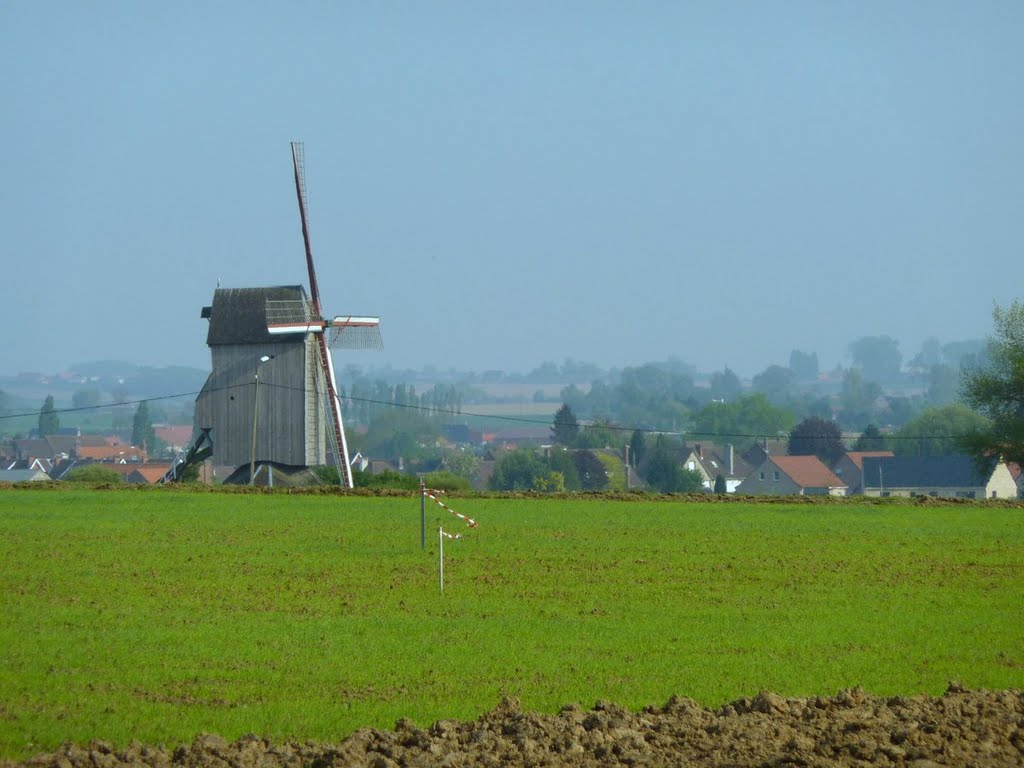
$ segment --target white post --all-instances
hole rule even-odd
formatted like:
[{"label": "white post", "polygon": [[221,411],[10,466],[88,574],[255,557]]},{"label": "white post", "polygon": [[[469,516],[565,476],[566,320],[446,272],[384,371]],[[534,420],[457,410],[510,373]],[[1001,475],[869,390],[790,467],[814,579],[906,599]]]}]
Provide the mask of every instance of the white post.
[{"label": "white post", "polygon": [[443,527],[439,527],[439,591],[443,593],[444,583],[443,554],[443,542],[444,540]]}]

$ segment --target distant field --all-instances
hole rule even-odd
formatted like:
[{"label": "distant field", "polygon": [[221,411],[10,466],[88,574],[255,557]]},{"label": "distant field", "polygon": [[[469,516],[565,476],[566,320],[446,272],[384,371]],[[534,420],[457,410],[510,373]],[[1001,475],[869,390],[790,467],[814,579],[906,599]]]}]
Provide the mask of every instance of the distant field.
[{"label": "distant field", "polygon": [[[767,688],[787,696],[829,694],[858,684],[874,694],[941,693],[951,679],[973,688],[1024,688],[1024,511],[1021,507],[764,504],[498,498],[451,499],[450,506],[480,521],[471,531],[437,505],[428,506],[427,552],[420,550],[419,499],[211,493],[174,490],[88,491],[5,489],[0,501],[0,756],[23,757],[74,739],[186,743],[198,732],[339,740],[361,725],[389,727],[405,715],[425,725],[440,717],[472,718],[495,705],[503,694],[519,695],[525,708],[554,712],[563,704],[605,698],[636,709],[681,694],[713,706]],[[437,591],[437,524],[465,536],[445,545],[445,593]]]},{"label": "distant field", "polygon": [[[471,404],[465,405],[462,409],[465,413],[484,416],[516,416],[539,417],[552,417],[561,406],[561,403],[541,402],[524,402],[522,403],[499,403]],[[543,422],[536,426],[546,426]]]}]

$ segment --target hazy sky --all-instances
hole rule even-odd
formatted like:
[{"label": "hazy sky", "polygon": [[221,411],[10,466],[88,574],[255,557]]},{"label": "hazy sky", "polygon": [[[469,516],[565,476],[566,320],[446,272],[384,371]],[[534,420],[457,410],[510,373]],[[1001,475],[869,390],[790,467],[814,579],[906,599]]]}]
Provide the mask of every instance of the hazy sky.
[{"label": "hazy sky", "polygon": [[0,372],[63,370],[74,361],[115,358],[151,365],[210,365],[202,309],[216,288],[307,283],[288,141],[305,141],[313,248],[325,312],[380,314],[386,351],[339,353],[339,365],[525,370],[568,357],[612,367],[678,357],[711,371],[727,364],[744,376],[788,360],[792,348],[818,353],[824,366],[844,361],[849,341],[868,335],[894,335],[909,359],[928,335],[951,341],[988,335],[992,307],[1019,298],[1024,188],[1024,2],[480,2],[458,3],[6,2],[0,5],[0,138],[2,142],[0,302],[6,319]]}]

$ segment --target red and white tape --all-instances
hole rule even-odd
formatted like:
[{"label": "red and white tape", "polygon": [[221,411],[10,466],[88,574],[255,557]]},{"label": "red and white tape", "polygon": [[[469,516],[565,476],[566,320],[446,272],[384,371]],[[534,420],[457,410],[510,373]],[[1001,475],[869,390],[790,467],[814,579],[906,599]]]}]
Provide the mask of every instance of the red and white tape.
[{"label": "red and white tape", "polygon": [[465,521],[469,527],[477,527],[477,522],[471,518],[456,511],[448,506],[434,495],[443,492],[435,490],[423,488],[424,495],[434,501],[440,506],[450,512],[455,516]]}]

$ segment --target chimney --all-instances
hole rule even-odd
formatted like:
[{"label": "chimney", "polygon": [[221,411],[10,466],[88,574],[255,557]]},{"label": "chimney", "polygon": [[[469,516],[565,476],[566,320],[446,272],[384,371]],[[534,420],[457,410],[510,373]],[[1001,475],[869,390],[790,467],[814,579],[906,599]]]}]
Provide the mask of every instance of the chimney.
[{"label": "chimney", "polygon": [[734,475],[734,446],[731,444],[726,444],[726,467],[727,475],[731,476]]},{"label": "chimney", "polygon": [[695,445],[695,451],[699,459],[703,460],[702,445],[703,444],[697,443]]}]

